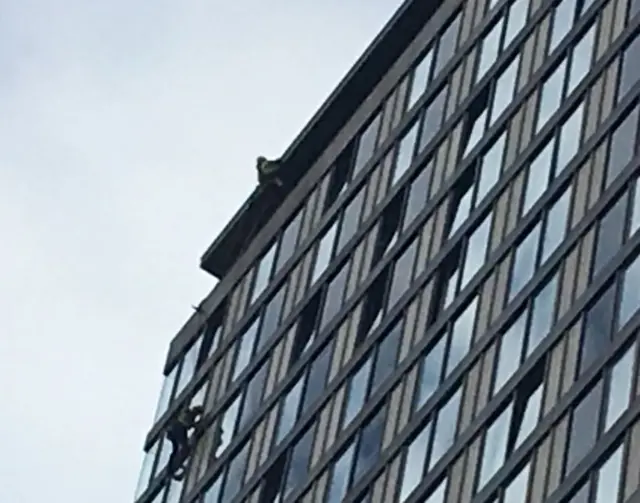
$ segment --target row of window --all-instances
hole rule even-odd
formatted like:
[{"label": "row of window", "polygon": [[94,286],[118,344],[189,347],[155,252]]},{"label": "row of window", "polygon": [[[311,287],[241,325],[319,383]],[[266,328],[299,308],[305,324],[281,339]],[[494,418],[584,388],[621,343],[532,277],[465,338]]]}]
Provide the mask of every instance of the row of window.
[{"label": "row of window", "polygon": [[[189,369],[193,368],[193,364],[188,362],[195,360],[194,354],[198,354],[201,348],[197,348],[197,345],[194,345],[194,349],[188,354],[186,359],[182,366],[185,370],[181,373],[181,377],[177,381],[174,390],[176,390],[174,394],[177,395],[185,386],[189,379],[189,374],[193,375],[193,371]],[[176,367],[174,377],[181,371]],[[245,354],[241,350],[240,355]],[[168,386],[169,390],[172,388]]]}]

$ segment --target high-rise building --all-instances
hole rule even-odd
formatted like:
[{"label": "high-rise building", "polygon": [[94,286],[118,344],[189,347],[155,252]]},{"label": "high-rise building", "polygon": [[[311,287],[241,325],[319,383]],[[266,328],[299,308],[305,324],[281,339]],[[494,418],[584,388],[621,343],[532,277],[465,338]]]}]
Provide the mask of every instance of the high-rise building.
[{"label": "high-rise building", "polygon": [[[640,82],[640,0],[407,0],[282,158],[281,184],[256,190],[202,258],[202,267],[221,280],[171,343],[156,420],[146,439],[147,452],[136,497],[139,503],[291,503],[622,503],[640,498],[640,400],[637,329],[640,324],[640,203],[638,137]],[[162,433],[184,404],[203,404],[205,411],[182,481],[167,482],[164,472],[170,449]]]}]

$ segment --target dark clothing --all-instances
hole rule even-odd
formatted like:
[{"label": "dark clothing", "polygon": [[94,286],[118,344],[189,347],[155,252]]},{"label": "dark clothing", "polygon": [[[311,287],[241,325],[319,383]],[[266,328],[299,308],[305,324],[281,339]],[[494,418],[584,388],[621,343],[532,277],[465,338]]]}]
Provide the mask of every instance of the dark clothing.
[{"label": "dark clothing", "polygon": [[282,183],[278,176],[280,165],[280,160],[270,161],[263,159],[259,159],[257,164],[258,176],[258,181],[260,185],[265,185],[272,184],[281,185]]},{"label": "dark clothing", "polygon": [[190,453],[190,449],[189,428],[195,428],[199,418],[202,414],[202,407],[195,407],[195,408],[183,411],[177,417],[168,427],[166,432],[167,438],[172,446],[172,451],[168,463],[168,470],[173,478],[184,476],[178,473],[183,466]]}]

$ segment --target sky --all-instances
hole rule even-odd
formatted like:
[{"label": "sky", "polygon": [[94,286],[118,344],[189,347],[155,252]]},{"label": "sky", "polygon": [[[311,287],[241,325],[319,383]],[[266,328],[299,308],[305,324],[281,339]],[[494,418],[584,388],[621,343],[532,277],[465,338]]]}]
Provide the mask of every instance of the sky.
[{"label": "sky", "polygon": [[202,298],[215,286],[215,279],[199,269],[200,256],[254,188],[256,156],[279,157],[400,4],[401,0],[248,0],[222,1],[114,0],[107,2],[72,0],[6,0],[0,3],[0,294],[0,501],[7,503],[115,503],[132,501],[141,460],[143,438],[151,426],[168,344]]}]

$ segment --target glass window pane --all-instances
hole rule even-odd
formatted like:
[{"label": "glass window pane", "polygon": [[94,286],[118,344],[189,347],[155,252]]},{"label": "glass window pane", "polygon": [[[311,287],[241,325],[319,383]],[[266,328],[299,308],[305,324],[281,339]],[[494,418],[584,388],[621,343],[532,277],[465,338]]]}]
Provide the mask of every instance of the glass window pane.
[{"label": "glass window pane", "polygon": [[325,347],[322,351],[311,364],[310,370],[308,375],[302,408],[303,412],[307,411],[309,407],[320,397],[325,389],[330,366],[333,354],[334,344],[333,338]]},{"label": "glass window pane", "polygon": [[433,394],[439,385],[442,373],[442,369],[446,339],[442,336],[439,341],[431,348],[422,361],[419,378],[416,388],[416,395],[414,401],[414,410],[420,409]]},{"label": "glass window pane", "polygon": [[400,256],[397,260],[393,267],[393,273],[387,305],[387,310],[391,309],[409,288],[412,282],[413,276],[414,265],[418,248],[419,239],[415,239]]},{"label": "glass window pane", "polygon": [[235,457],[230,463],[226,478],[222,500],[225,501],[232,501],[241,489],[249,453],[250,442],[246,442],[245,444]]},{"label": "glass window pane", "polygon": [[266,306],[263,317],[257,346],[259,350],[264,347],[274,334],[279,326],[281,314],[284,302],[287,284],[284,282],[275,295],[271,298]]},{"label": "glass window pane", "polygon": [[564,123],[561,128],[559,142],[557,163],[555,177],[559,176],[578,152],[580,147],[582,127],[584,115],[584,105],[582,102]]},{"label": "glass window pane", "polygon": [[303,388],[304,381],[302,375],[290,390],[282,402],[282,408],[280,412],[280,420],[278,424],[277,432],[275,440],[276,445],[291,431],[298,417],[299,406]]},{"label": "glass window pane", "polygon": [[430,166],[423,168],[419,175],[415,178],[411,184],[405,212],[403,219],[402,229],[404,230],[414,221],[417,216],[425,207],[428,199],[430,185],[431,171]]},{"label": "glass window pane", "polygon": [[486,130],[487,114],[486,108],[476,119],[472,126],[466,146],[464,150],[463,157],[465,157],[471,153],[473,149],[478,143],[484,135]]},{"label": "glass window pane", "polygon": [[552,32],[549,49],[549,54],[555,49],[569,32],[573,26],[577,0],[564,0],[559,3],[555,9]]},{"label": "glass window pane", "polygon": [[219,457],[222,453],[230,444],[235,432],[235,428],[241,404],[240,396],[237,396],[235,400],[229,405],[222,415],[222,422],[221,426],[222,432],[220,443],[214,454],[215,457]]},{"label": "glass window pane", "polygon": [[270,248],[261,259],[258,266],[252,293],[250,300],[250,304],[253,304],[255,301],[264,290],[268,284],[273,266],[276,249],[276,243],[273,243]]},{"label": "glass window pane", "polygon": [[321,239],[318,247],[318,251],[313,270],[311,285],[315,283],[326,269],[332,255],[336,233],[336,222],[329,228]]},{"label": "glass window pane", "polygon": [[485,437],[478,481],[477,491],[481,490],[485,485],[502,466],[506,458],[508,437],[513,405],[509,405],[495,420],[488,429]]},{"label": "glass window pane", "polygon": [[324,329],[340,310],[343,305],[344,292],[348,277],[350,262],[345,262],[339,272],[331,280],[327,288],[327,292],[325,296],[325,300],[319,328],[320,330]]},{"label": "glass window pane", "polygon": [[304,482],[308,479],[308,469],[310,456],[314,438],[314,428],[315,422],[301,437],[293,448],[289,464],[288,472],[283,491],[283,500],[287,498],[296,488],[301,487]]},{"label": "glass window pane", "polygon": [[235,343],[238,345],[238,352],[236,356],[236,359],[232,376],[232,381],[236,379],[248,365],[252,356],[255,343],[259,319],[255,319],[251,324],[239,338],[239,342]]},{"label": "glass window pane", "polygon": [[296,248],[298,238],[302,221],[303,211],[299,210],[297,214],[287,226],[283,233],[280,243],[278,255],[276,262],[275,271],[279,271],[284,264],[291,258]]},{"label": "glass window pane", "polygon": [[[563,96],[563,92],[567,63],[565,58],[562,62],[545,81],[542,88],[536,127],[536,133],[540,131],[551,117],[560,107]],[[576,0],[564,0],[564,2],[571,1]]]},{"label": "glass window pane", "polygon": [[566,474],[569,474],[573,469],[595,445],[598,427],[598,422],[593,419],[599,417],[599,413],[602,399],[602,381],[599,381],[597,385],[585,396],[574,410],[572,416],[572,420],[569,443],[566,462]]},{"label": "glass window pane", "polygon": [[640,36],[636,36],[632,43],[627,48],[623,53],[621,74],[619,82],[618,97],[618,102],[620,102],[631,89],[640,79],[640,67],[637,63],[640,59]]},{"label": "glass window pane", "polygon": [[445,86],[428,106],[424,114],[422,129],[419,142],[419,152],[422,152],[424,149],[440,130],[442,123],[448,87]]},{"label": "glass window pane", "polygon": [[368,389],[369,378],[371,374],[372,366],[372,359],[370,355],[364,362],[358,371],[352,377],[350,381],[347,396],[347,403],[345,409],[343,421],[343,429],[347,427],[356,416],[363,406],[367,395]]},{"label": "glass window pane", "polygon": [[352,484],[356,484],[362,476],[372,468],[379,456],[386,417],[386,408],[383,407],[363,428],[360,437],[357,454],[355,461],[354,475]]},{"label": "glass window pane", "polygon": [[267,371],[269,366],[269,360],[266,360],[250,380],[245,395],[239,427],[241,428],[247,424],[249,420],[253,418],[254,414],[258,409],[260,405],[267,375]]},{"label": "glass window pane", "polygon": [[473,232],[469,238],[465,259],[462,271],[462,277],[460,287],[461,291],[465,287],[485,263],[489,241],[493,213],[489,213],[484,220]]},{"label": "glass window pane", "polygon": [[595,23],[583,36],[573,49],[571,65],[569,71],[567,95],[569,95],[580,83],[590,70],[593,57],[593,51],[595,39]]},{"label": "glass window pane", "polygon": [[592,274],[594,278],[619,251],[623,244],[627,205],[628,198],[626,191],[611,208],[607,212],[602,218],[598,226],[596,249]]},{"label": "glass window pane", "polygon": [[326,503],[341,503],[347,491],[354,454],[354,447],[352,443],[335,464],[332,471],[331,479],[326,501]]},{"label": "glass window pane", "polygon": [[475,80],[476,83],[482,78],[496,61],[500,50],[500,40],[504,24],[504,19],[502,16],[488,34],[484,38],[481,43],[480,58],[478,65],[478,68]]},{"label": "glass window pane", "polygon": [[432,423],[430,422],[424,426],[422,430],[409,445],[406,454],[400,492],[400,503],[404,502],[421,482],[425,467],[432,427]]},{"label": "glass window pane", "polygon": [[445,499],[447,484],[447,479],[445,478],[427,498],[423,499],[421,503],[444,503]]},{"label": "glass window pane", "polygon": [[630,226],[629,233],[629,237],[634,235],[640,227],[640,185],[638,184],[638,180],[637,178],[634,184],[635,188],[633,200],[632,205],[632,213]]},{"label": "glass window pane", "polygon": [[457,46],[457,41],[461,16],[459,13],[451,22],[440,38],[434,71],[434,75],[437,75],[440,70],[447,64],[453,55]]},{"label": "glass window pane", "polygon": [[396,183],[407,171],[410,167],[414,156],[416,139],[417,137],[419,123],[417,120],[405,134],[399,144],[397,158],[392,180],[392,185]]},{"label": "glass window pane", "polygon": [[640,307],[640,288],[637,287],[640,285],[640,257],[636,257],[633,262],[629,265],[624,273],[619,313],[618,325],[621,327],[627,323]]},{"label": "glass window pane", "polygon": [[584,330],[581,345],[581,357],[579,369],[581,373],[600,357],[606,350],[611,342],[613,314],[614,316],[615,285],[611,285],[600,297],[587,313],[585,317]]},{"label": "glass window pane", "polygon": [[194,375],[196,369],[199,353],[202,341],[202,336],[199,336],[188,351],[186,353],[183,360],[177,385],[176,387],[175,396],[178,396],[184,389],[188,383],[190,383]]},{"label": "glass window pane", "polygon": [[618,501],[620,494],[620,483],[622,470],[623,452],[621,445],[609,458],[599,470],[598,477],[596,495],[594,503],[612,503]]},{"label": "glass window pane", "polygon": [[457,318],[453,325],[451,333],[451,339],[446,369],[446,375],[448,376],[462,360],[466,356],[470,349],[472,340],[478,302],[478,298],[476,296],[474,299]]},{"label": "glass window pane", "polygon": [[489,191],[494,187],[498,180],[501,172],[506,141],[506,134],[502,133],[495,143],[486,153],[483,157],[481,162],[480,179],[478,183],[478,187],[476,199],[476,204],[480,203]]},{"label": "glass window pane", "polygon": [[605,422],[605,432],[619,419],[629,406],[632,386],[633,384],[633,374],[636,346],[634,343],[613,366],[611,373],[611,378]]},{"label": "glass window pane", "polygon": [[502,387],[515,373],[519,367],[521,362],[527,320],[525,311],[518,316],[518,317],[508,329],[503,336],[500,345],[499,354],[494,383],[493,392],[495,395]]},{"label": "glass window pane", "polygon": [[203,503],[219,503],[221,489],[222,477],[219,476],[209,488],[205,491],[203,499]]},{"label": "glass window pane", "polygon": [[408,106],[408,109],[411,109],[421,97],[426,89],[430,78],[430,73],[433,57],[433,49],[430,48],[418,65],[415,67],[412,79],[411,88]]},{"label": "glass window pane", "polygon": [[354,235],[356,233],[360,219],[366,192],[364,187],[359,190],[357,195],[349,202],[344,211],[340,232],[336,249],[336,253],[339,253]]},{"label": "glass window pane", "polygon": [[525,503],[527,500],[527,492],[531,463],[529,462],[511,482],[507,487],[504,494],[503,503]]},{"label": "glass window pane", "polygon": [[502,114],[512,102],[515,94],[518,71],[519,67],[520,57],[518,52],[518,54],[500,76],[497,81],[493,100],[493,104],[489,121],[489,125],[493,124]]},{"label": "glass window pane", "polygon": [[150,449],[143,454],[143,459],[135,493],[135,499],[139,498],[147,488],[149,484],[153,471],[156,456],[158,452],[159,443],[157,440]]},{"label": "glass window pane", "polygon": [[508,22],[503,45],[506,49],[524,27],[526,24],[529,7],[529,0],[515,0],[509,9],[508,16]]},{"label": "glass window pane", "polygon": [[571,187],[570,185],[553,205],[547,214],[541,259],[541,264],[544,264],[554,251],[560,246],[566,235],[568,217],[571,199]]},{"label": "glass window pane", "polygon": [[522,211],[522,216],[526,215],[539,199],[546,190],[550,181],[552,171],[553,141],[550,141],[539,154],[535,158],[531,163],[528,171],[527,184]]},{"label": "glass window pane", "polygon": [[397,362],[397,357],[401,338],[403,331],[403,323],[397,322],[383,338],[378,347],[376,359],[374,366],[371,390],[369,395],[373,395],[379,386],[392,374]]},{"label": "glass window pane", "polygon": [[533,352],[546,337],[549,333],[552,327],[554,319],[555,305],[558,287],[558,276],[556,273],[547,283],[534,298],[532,305],[532,310],[526,356],[530,356]]},{"label": "glass window pane", "polygon": [[540,223],[538,223],[529,233],[525,239],[518,245],[515,254],[508,299],[510,302],[525,287],[534,274],[537,262],[536,260],[540,238]]},{"label": "glass window pane", "polygon": [[[449,237],[453,236],[458,229],[462,226],[469,216],[472,210],[473,188],[474,187],[470,186],[464,189],[464,193],[457,202],[454,217],[448,233]],[[454,193],[454,199],[456,196]]]},{"label": "glass window pane", "polygon": [[375,150],[379,127],[381,122],[381,114],[379,111],[375,118],[371,121],[362,134],[358,142],[358,146],[354,166],[354,177],[366,164],[371,158]]},{"label": "glass window pane", "polygon": [[176,364],[167,376],[164,378],[154,417],[154,424],[165,413],[173,397],[173,393],[175,386],[176,377],[179,369],[179,364]]},{"label": "glass window pane", "polygon": [[609,187],[629,162],[630,162],[636,151],[636,144],[638,120],[638,107],[635,107],[631,112],[616,129],[612,136],[605,182],[605,187]]},{"label": "glass window pane", "polygon": [[543,387],[541,384],[529,398],[527,402],[524,414],[516,440],[516,447],[520,446],[528,437],[533,431],[537,425],[539,420],[543,394]]},{"label": "glass window pane", "polygon": [[429,469],[433,468],[436,464],[449,449],[453,444],[456,436],[457,424],[462,392],[459,388],[448,401],[440,410],[437,415],[436,424],[429,465]]}]

